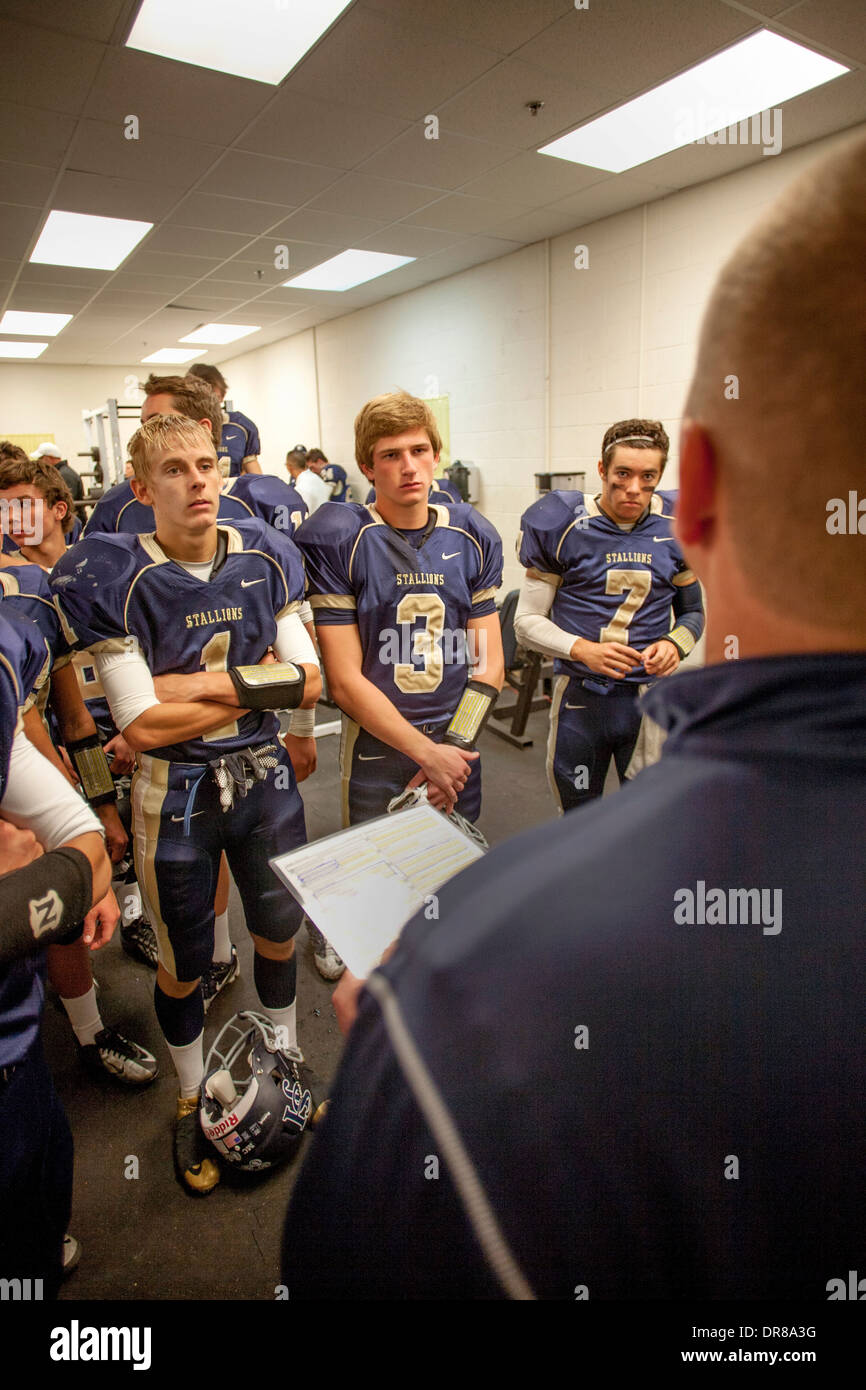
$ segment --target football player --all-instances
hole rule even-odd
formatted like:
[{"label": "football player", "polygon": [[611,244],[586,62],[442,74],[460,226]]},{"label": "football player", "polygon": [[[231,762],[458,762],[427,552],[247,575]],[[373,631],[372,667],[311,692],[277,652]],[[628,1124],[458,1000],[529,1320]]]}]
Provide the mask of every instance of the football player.
[{"label": "football player", "polygon": [[480,765],[473,744],[504,680],[500,626],[493,599],[502,575],[501,540],[490,524],[467,504],[452,509],[428,504],[430,486],[441,443],[435,420],[427,404],[400,391],[368,401],[354,422],[358,466],[376,489],[376,504],[325,504],[299,528],[296,539],[307,565],[309,591],[330,691],[344,715],[341,760],[344,825],[383,815],[391,798],[408,786],[427,782],[433,804],[477,820],[481,801]]},{"label": "football player", "polygon": [[322,478],[330,486],[331,491],[329,500],[342,502],[350,500],[346,471],[341,466],[330,463],[321,449],[313,448],[308,452],[307,459],[308,467]]},{"label": "football player", "polygon": [[[217,525],[220,477],[210,431],[182,416],[149,419],[130,441],[136,497],[155,511],[155,535],[86,537],[56,568],[51,583],[69,640],[91,650],[116,723],[140,759],[132,790],[136,868],[159,943],[155,1008],[180,1080],[175,1142],[176,1168],[190,1191],[204,1194],[220,1180],[215,1163],[203,1154],[196,1109],[203,1068],[203,1000],[198,981],[212,958],[215,893],[220,856],[226,852],[254,943],[254,978],[262,1009],[296,1047],[294,938],[303,914],[269,869],[271,856],[305,841],[304,813],[290,760],[277,741],[276,709],[313,706],[322,688],[316,652],[297,614],[304,588],[302,562],[292,542],[258,519]],[[277,663],[264,664],[272,650]]]},{"label": "football player", "polygon": [[523,514],[517,554],[526,571],[515,616],[515,634],[525,646],[555,658],[556,680],[551,708],[547,763],[548,777],[560,814],[601,795],[612,755],[621,780],[633,756],[641,724],[638,697],[656,678],[672,674],[703,632],[704,616],[700,585],[688,567],[672,530],[675,494],[656,491],[668,456],[669,439],[660,422],[633,418],[611,426],[605,434],[598,469],[603,487],[595,498],[579,491],[554,490],[541,497]]},{"label": "football player", "polygon": [[204,381],[216,394],[220,404],[221,424],[219,451],[221,455],[227,454],[230,460],[229,476],[235,477],[241,474],[262,474],[258,456],[261,450],[261,446],[257,425],[240,411],[224,412],[223,403],[229,386],[219,369],[205,362],[192,365],[187,374],[188,378]]}]

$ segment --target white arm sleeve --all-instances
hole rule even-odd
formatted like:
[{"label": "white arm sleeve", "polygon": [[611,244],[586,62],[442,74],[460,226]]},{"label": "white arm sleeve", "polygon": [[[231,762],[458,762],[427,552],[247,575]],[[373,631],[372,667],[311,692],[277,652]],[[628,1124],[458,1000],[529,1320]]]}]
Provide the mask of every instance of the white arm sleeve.
[{"label": "white arm sleeve", "polygon": [[312,642],[302,622],[300,612],[297,610],[279,615],[277,619],[277,632],[273,647],[279,661],[289,661],[300,664],[319,666],[319,660]]},{"label": "white arm sleeve", "polygon": [[121,650],[102,650],[96,645],[92,650],[99,678],[103,686],[115,724],[121,732],[148,709],[160,703],[155,692],[152,675],[141,652],[137,639],[131,637]]},{"label": "white arm sleeve", "polygon": [[[318,657],[312,642],[303,624],[302,609],[309,604],[302,604],[300,609],[292,613],[280,615],[277,620],[277,635],[273,646],[279,660],[319,666]],[[315,724],[315,709],[296,709],[291,712],[288,731],[298,738],[313,736]]]},{"label": "white arm sleeve", "polygon": [[29,741],[23,731],[18,731],[12,745],[7,786],[0,808],[4,817],[14,824],[31,830],[48,853],[84,833],[102,833],[102,826],[89,806],[60,773]]},{"label": "white arm sleeve", "polygon": [[307,599],[302,601],[298,610],[298,616],[301,622],[305,626],[314,622],[313,614],[311,604]]},{"label": "white arm sleeve", "polygon": [[546,656],[570,659],[576,634],[570,634],[556,625],[548,617],[556,592],[553,585],[525,574],[523,580],[514,620],[515,634],[521,644]]}]

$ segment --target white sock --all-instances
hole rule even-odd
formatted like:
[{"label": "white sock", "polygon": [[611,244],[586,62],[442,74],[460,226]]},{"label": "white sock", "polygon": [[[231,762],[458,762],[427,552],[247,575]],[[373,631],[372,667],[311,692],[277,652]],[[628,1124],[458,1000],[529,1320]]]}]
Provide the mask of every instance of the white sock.
[{"label": "white sock", "polygon": [[228,963],[232,957],[232,944],[229,932],[228,909],[215,917],[213,962]]},{"label": "white sock", "polygon": [[182,1046],[175,1046],[167,1043],[180,1083],[180,1093],[182,1097],[187,1098],[197,1095],[204,1076],[203,1030],[194,1041]]},{"label": "white sock", "polygon": [[96,999],[96,988],[92,985],[88,992],[77,998],[60,998],[78,1041],[83,1046],[93,1044],[97,1035],[102,1029],[103,1025]]},{"label": "white sock", "polygon": [[142,903],[140,890],[137,882],[119,885],[115,890],[122,913],[122,921],[125,926],[132,922],[142,915]]},{"label": "white sock", "polygon": [[276,1028],[283,1030],[280,1035],[280,1045],[297,1049],[296,999],[292,1004],[284,1008],[269,1008],[261,1005],[263,1012],[273,1023]]}]

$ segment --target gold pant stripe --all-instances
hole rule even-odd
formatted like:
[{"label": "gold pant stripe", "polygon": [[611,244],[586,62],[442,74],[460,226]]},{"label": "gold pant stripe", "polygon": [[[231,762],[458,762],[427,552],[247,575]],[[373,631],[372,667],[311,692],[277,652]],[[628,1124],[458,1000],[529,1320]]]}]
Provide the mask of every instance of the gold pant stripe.
[{"label": "gold pant stripe", "polygon": [[344,828],[348,828],[350,824],[349,811],[349,789],[352,767],[354,747],[361,727],[346,715],[342,713],[341,741],[340,746],[339,761],[341,780],[341,797],[342,823]]},{"label": "gold pant stripe", "polygon": [[160,832],[162,807],[166,796],[170,763],[147,757],[144,767],[136,771],[132,780],[131,791],[134,864],[139,885],[147,914],[156,934],[160,961],[168,973],[176,978],[176,963],[167,928],[161,914],[155,863],[155,856]]},{"label": "gold pant stripe", "polygon": [[562,674],[554,678],[553,691],[550,712],[550,722],[546,761],[546,774],[559,814],[564,814],[564,809],[554,775],[554,761],[558,729],[558,722],[561,703],[570,678],[566,675]]}]

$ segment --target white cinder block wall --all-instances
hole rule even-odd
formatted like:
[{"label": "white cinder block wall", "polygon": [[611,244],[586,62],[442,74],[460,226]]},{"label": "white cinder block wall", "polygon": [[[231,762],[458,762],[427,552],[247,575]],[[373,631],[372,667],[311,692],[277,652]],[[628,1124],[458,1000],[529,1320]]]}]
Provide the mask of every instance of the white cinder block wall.
[{"label": "white cinder block wall", "polygon": [[[122,404],[138,406],[143,398],[134,384],[146,377],[151,368],[133,365],[127,368],[110,366],[69,366],[8,363],[0,366],[0,440],[10,435],[39,433],[44,439],[53,438],[73,466],[80,470],[89,468],[88,460],[77,458],[78,451],[86,450],[86,437],[82,421],[82,410],[96,410],[112,397]],[[120,422],[121,443],[125,445],[139,422],[135,419]]]},{"label": "white cinder block wall", "polygon": [[[584,469],[591,486],[605,428],[616,419],[639,414],[662,419],[671,436],[672,452],[664,483],[677,486],[677,430],[692,369],[703,308],[719,268],[748,228],[803,167],[854,132],[847,132],[592,224],[451,277],[327,323],[297,336],[221,364],[237,405],[259,421],[268,471],[281,471],[285,449],[295,442],[317,443],[359,483],[353,462],[352,422],[366,398],[398,385],[420,395],[449,395],[452,455],[474,461],[482,471],[482,509],[504,536],[506,589],[519,583],[520,570],[513,556],[520,514],[533,499],[536,471]],[[575,245],[587,246],[589,267],[575,269]],[[322,438],[317,438],[316,374]],[[549,407],[545,399],[546,362],[550,374]],[[707,147],[709,169],[714,147]]]}]

